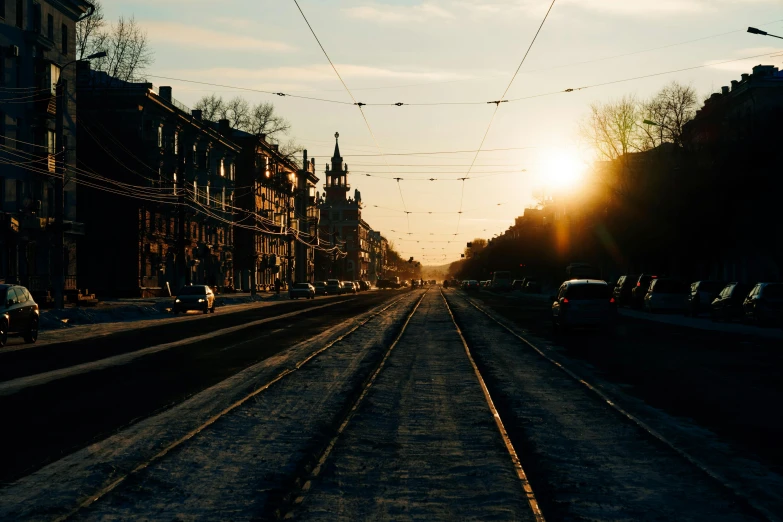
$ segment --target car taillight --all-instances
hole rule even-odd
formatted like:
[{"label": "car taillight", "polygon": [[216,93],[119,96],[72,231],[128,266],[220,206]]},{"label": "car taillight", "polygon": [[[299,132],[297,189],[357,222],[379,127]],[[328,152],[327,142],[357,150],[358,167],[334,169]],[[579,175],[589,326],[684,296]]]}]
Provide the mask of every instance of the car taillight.
[{"label": "car taillight", "polygon": [[641,286],[641,283],[639,282],[638,281],[636,286],[639,287]]},{"label": "car taillight", "polygon": [[611,304],[615,303],[615,299],[613,297],[610,299],[610,303],[613,303]]},{"label": "car taillight", "polygon": [[567,298],[563,298],[562,303],[563,304],[568,304],[569,302]]}]

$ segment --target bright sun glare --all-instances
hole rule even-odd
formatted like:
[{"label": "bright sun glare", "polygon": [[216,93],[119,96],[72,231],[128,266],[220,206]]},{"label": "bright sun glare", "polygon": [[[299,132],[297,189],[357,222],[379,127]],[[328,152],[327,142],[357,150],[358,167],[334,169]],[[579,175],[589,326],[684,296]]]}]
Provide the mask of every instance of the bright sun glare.
[{"label": "bright sun glare", "polygon": [[543,169],[544,178],[548,186],[553,189],[569,189],[573,188],[580,183],[585,169],[585,165],[576,154],[563,150],[555,151],[544,160]]}]

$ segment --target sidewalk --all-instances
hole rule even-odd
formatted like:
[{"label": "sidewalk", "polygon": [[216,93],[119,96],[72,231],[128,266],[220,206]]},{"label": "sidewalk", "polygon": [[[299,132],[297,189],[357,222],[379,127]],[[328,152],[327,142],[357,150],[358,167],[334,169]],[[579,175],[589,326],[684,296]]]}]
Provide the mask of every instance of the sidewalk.
[{"label": "sidewalk", "polygon": [[619,311],[620,315],[632,318],[698,329],[744,335],[762,337],[770,339],[783,340],[783,330],[774,327],[766,328],[752,325],[748,325],[736,323],[721,323],[713,322],[707,317],[688,317],[678,314],[652,314],[642,311],[620,308]]},{"label": "sidewalk", "polygon": [[0,348],[0,353],[22,349],[28,347],[67,342],[170,323],[202,319],[264,307],[288,301],[288,292],[281,292],[280,297],[273,293],[258,294],[254,296],[247,294],[236,294],[220,295],[216,297],[216,315],[194,312],[176,315],[169,312],[174,298],[118,299],[103,301],[96,307],[70,307],[60,310],[45,310],[41,312],[39,338],[37,342],[31,345],[25,344],[21,338],[10,337],[5,347]]}]

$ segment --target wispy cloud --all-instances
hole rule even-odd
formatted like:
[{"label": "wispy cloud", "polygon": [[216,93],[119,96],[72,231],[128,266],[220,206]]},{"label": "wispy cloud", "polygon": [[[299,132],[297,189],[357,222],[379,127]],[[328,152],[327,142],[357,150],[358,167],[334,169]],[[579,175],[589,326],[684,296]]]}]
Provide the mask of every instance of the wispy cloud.
[{"label": "wispy cloud", "polygon": [[449,11],[433,3],[429,3],[425,2],[417,5],[407,6],[394,6],[386,4],[373,4],[347,8],[343,10],[349,17],[385,23],[395,23],[428,22],[435,19],[446,20],[455,18],[455,15]]},{"label": "wispy cloud", "polygon": [[285,52],[292,51],[294,47],[284,42],[260,39],[248,36],[239,35],[234,32],[223,32],[170,22],[144,21],[143,26],[154,45],[166,44],[191,48],[204,48],[239,51],[256,52],[260,51],[275,52]]},{"label": "wispy cloud", "polygon": [[[751,73],[753,67],[760,64],[765,65],[778,65],[781,56],[774,56],[780,54],[782,50],[779,48],[771,47],[762,47],[746,48],[734,51],[735,59],[737,55],[742,56],[758,56],[760,57],[727,62],[730,58],[708,61],[709,68],[714,69],[739,73]],[[766,54],[767,56],[759,56]]]},{"label": "wispy cloud", "polygon": [[[189,78],[214,78],[218,77],[232,80],[300,82],[312,83],[335,80],[334,70],[328,65],[317,64],[313,65],[281,67],[260,69],[230,68],[221,68],[178,70],[174,76]],[[348,79],[385,79],[415,81],[436,81],[466,79],[468,76],[451,72],[405,70],[349,64],[335,64],[342,77]]]}]

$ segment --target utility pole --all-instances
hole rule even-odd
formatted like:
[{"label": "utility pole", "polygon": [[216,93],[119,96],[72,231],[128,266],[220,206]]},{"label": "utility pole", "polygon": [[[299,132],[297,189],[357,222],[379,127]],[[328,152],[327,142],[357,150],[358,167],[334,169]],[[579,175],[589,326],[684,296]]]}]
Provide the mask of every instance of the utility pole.
[{"label": "utility pole", "polygon": [[64,188],[65,163],[64,138],[64,127],[63,122],[65,101],[64,97],[65,89],[62,79],[58,79],[56,86],[55,147],[55,152],[59,158],[55,157],[55,220],[53,250],[54,250],[52,276],[52,284],[54,292],[55,308],[60,309],[64,306]]}]

